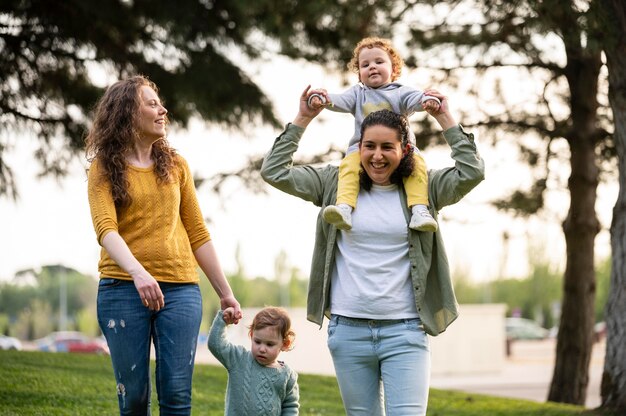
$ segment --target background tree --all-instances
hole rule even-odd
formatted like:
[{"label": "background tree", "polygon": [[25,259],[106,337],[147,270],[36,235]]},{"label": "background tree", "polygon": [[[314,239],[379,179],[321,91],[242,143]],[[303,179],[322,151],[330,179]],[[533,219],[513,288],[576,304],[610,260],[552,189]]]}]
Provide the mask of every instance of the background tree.
[{"label": "background tree", "polygon": [[[446,84],[454,80],[478,101],[463,118],[464,124],[487,129],[487,135],[495,141],[505,137],[517,143],[535,180],[525,188],[517,189],[507,198],[495,204],[521,216],[535,215],[543,211],[546,192],[560,187],[558,172],[551,169],[559,159],[569,163],[570,175],[566,185],[570,198],[569,210],[562,223],[566,246],[566,264],[563,281],[562,311],[557,342],[556,362],[548,399],[554,401],[581,404],[585,403],[594,320],[595,277],[594,240],[600,228],[595,209],[597,187],[601,177],[601,165],[611,157],[610,118],[598,99],[605,101],[606,91],[600,88],[602,63],[600,46],[590,35],[594,28],[592,3],[588,1],[542,0],[522,0],[507,2],[487,0],[439,2],[431,11],[438,17],[434,20],[422,19],[409,26],[407,37],[414,62],[441,67]],[[515,101],[514,93],[523,94],[523,101]]]},{"label": "background tree", "polygon": [[16,131],[32,131],[39,139],[39,148],[33,156],[40,162],[43,174],[64,175],[71,157],[82,149],[89,111],[105,86],[118,78],[137,73],[146,74],[158,84],[173,120],[184,126],[192,116],[230,128],[243,129],[259,123],[278,125],[269,98],[251,78],[252,63],[266,62],[277,53],[322,63],[335,62],[340,54],[346,54],[356,40],[374,28],[388,6],[386,1],[337,1],[297,2],[285,0],[227,1],[218,0],[177,2],[162,0],[110,0],[104,5],[96,0],[67,0],[60,2],[41,0],[5,0],[0,3],[0,123],[4,127],[0,133],[0,196],[18,197],[13,168],[6,163]]},{"label": "background tree", "polygon": [[606,309],[607,337],[605,360],[601,387],[602,407],[615,409],[617,414],[626,414],[626,341],[626,4],[619,0],[599,0],[599,18],[598,31],[600,32],[609,72],[609,99],[615,122],[614,140],[618,158],[619,186],[618,197],[613,210],[613,218],[611,226],[612,264],[610,289]]}]

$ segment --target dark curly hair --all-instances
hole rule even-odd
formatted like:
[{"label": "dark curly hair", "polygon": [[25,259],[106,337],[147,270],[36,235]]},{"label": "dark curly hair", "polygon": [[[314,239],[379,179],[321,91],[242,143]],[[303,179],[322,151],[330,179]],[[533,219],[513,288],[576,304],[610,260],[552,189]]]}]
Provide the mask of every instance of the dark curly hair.
[{"label": "dark curly hair", "polygon": [[[409,143],[409,123],[406,117],[397,114],[389,110],[385,109],[370,113],[362,122],[360,134],[360,142],[361,144],[365,132],[369,127],[381,125],[397,131],[399,139],[403,148]],[[410,176],[414,170],[415,161],[412,156],[412,152],[407,152],[402,158],[398,166],[390,177],[391,184],[402,185],[404,178]],[[367,191],[371,189],[373,182],[364,169],[361,169],[359,179],[361,188]]]},{"label": "dark curly hair", "polygon": [[[129,206],[133,200],[128,191],[127,167],[126,154],[133,149],[135,143],[139,136],[137,128],[139,121],[139,109],[141,104],[140,91],[142,86],[147,86],[151,88],[158,94],[158,89],[155,84],[144,76],[138,75],[117,82],[108,87],[104,94],[97,103],[94,112],[93,125],[86,137],[86,155],[89,162],[96,160],[102,165],[103,179],[110,183],[113,200],[117,208]],[[153,143],[151,155],[155,163],[155,171],[160,182],[165,183],[174,179],[176,164],[176,152],[164,137]]]}]

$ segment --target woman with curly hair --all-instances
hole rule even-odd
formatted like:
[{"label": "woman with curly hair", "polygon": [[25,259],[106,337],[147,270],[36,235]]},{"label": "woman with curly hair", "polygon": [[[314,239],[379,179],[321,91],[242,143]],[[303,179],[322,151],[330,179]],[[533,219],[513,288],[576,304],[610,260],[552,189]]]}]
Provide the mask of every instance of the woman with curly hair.
[{"label": "woman with curly hair", "polygon": [[202,316],[202,302],[198,281],[197,264],[202,269],[219,297],[222,309],[233,307],[232,323],[237,323],[241,316],[240,307],[223,273],[197,200],[192,176],[186,161],[166,141],[167,111],[161,102],[156,85],[143,76],[136,76],[115,83],[108,88],[96,106],[93,125],[86,138],[87,157],[91,164],[88,175],[88,191],[91,214],[98,241],[102,248],[98,266],[100,277],[97,299],[98,321],[109,347],[116,380],[120,415],[145,415],[150,413],[150,349],[153,342],[156,359],[156,385],[161,415],[189,415],[191,411],[191,385],[197,338]]}]

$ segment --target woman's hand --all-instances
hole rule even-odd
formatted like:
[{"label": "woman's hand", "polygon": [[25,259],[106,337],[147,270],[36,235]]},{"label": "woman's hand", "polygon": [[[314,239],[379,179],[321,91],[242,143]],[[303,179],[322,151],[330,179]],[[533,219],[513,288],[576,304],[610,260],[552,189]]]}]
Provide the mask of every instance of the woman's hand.
[{"label": "woman's hand", "polygon": [[317,89],[315,90],[311,90],[308,96],[307,104],[308,104],[310,108],[315,109],[326,107],[332,104],[326,90],[324,89]]},{"label": "woman's hand", "polygon": [[441,104],[438,106],[432,106],[424,107],[427,112],[433,116],[435,116],[441,113],[445,112],[449,110],[447,97],[435,89],[428,89],[424,91],[424,96],[431,96],[439,99]]},{"label": "woman's hand", "polygon": [[224,312],[223,315],[224,321],[228,324],[237,324],[242,318],[242,313],[239,302],[235,298],[234,296],[228,296],[220,299],[221,307]]},{"label": "woman's hand", "polygon": [[444,131],[448,129],[457,125],[457,123],[454,118],[449,111],[449,107],[448,98],[437,90],[433,89],[428,89],[424,91],[425,95],[436,97],[440,100],[441,104],[438,108],[434,108],[430,107],[425,109],[429,114],[435,118],[440,125]]},{"label": "woman's hand", "polygon": [[131,276],[140,297],[142,304],[152,310],[159,311],[164,305],[164,296],[158,283],[150,273],[145,270],[145,269],[134,256],[123,239],[117,231],[112,231],[103,236],[102,245],[107,251],[110,257],[124,270]]},{"label": "woman's hand", "polygon": [[133,276],[133,281],[144,306],[148,307],[151,310],[158,311],[164,307],[164,296],[157,281],[147,272],[144,269],[144,271]]},{"label": "woman's hand", "polygon": [[231,307],[227,307],[227,308],[223,310],[223,312],[222,317],[224,322],[229,325],[232,324],[237,324],[242,317],[241,315],[241,311],[239,311],[239,315],[238,317],[235,311],[235,308]]},{"label": "woman's hand", "polygon": [[321,89],[319,90],[311,90],[311,86],[309,84],[301,94],[299,104],[299,108],[298,113],[292,123],[293,124],[303,128],[306,128],[311,121],[322,111],[324,107],[314,108],[309,107],[308,102],[309,96],[312,94],[319,94],[325,96],[327,91]]}]

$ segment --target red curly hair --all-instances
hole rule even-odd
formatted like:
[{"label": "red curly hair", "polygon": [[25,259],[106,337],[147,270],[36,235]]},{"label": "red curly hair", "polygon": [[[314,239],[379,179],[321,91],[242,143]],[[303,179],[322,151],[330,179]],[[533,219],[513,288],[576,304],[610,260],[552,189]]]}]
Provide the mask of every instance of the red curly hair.
[{"label": "red curly hair", "polygon": [[353,51],[352,59],[348,64],[348,69],[353,72],[359,75],[359,56],[361,51],[366,48],[370,49],[374,48],[378,48],[384,51],[389,55],[392,65],[392,69],[391,80],[394,81],[400,77],[404,62],[400,55],[389,39],[374,37],[367,37],[358,42]]}]

